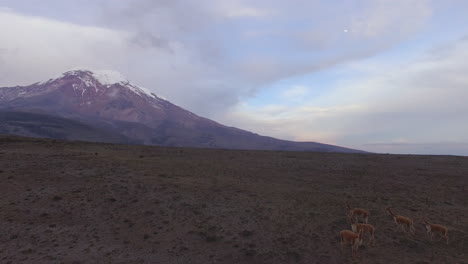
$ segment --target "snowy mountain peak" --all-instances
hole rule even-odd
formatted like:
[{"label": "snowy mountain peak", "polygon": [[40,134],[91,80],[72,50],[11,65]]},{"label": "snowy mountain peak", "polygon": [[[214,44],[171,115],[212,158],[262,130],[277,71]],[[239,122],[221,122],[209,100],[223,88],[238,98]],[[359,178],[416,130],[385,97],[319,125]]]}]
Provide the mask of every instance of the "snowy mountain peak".
[{"label": "snowy mountain peak", "polygon": [[79,68],[77,69],[69,70],[64,73],[59,77],[68,76],[80,76],[87,75],[91,76],[102,85],[125,84],[129,83],[129,82],[125,76],[119,72],[110,70],[92,70]]},{"label": "snowy mountain peak", "polygon": [[124,75],[119,72],[111,70],[92,70],[84,68],[76,68],[65,72],[56,78],[49,79],[48,81],[40,83],[41,84],[49,83],[62,78],[71,76],[75,76],[79,78],[87,87],[93,87],[97,89],[96,84],[99,84],[103,86],[109,87],[113,85],[119,85],[123,86],[127,88],[133,92],[141,96],[147,96],[152,98],[159,99],[157,96],[148,89],[141,87],[131,83]]}]

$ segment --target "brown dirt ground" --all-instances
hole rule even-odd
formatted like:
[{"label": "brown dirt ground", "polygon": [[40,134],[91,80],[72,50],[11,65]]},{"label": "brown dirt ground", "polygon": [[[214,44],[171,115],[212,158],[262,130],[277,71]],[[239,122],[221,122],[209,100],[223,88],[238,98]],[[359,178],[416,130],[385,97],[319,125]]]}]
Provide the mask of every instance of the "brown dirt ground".
[{"label": "brown dirt ground", "polygon": [[[218,150],[132,146],[0,137],[0,263],[468,263],[468,157],[320,153]],[[339,231],[350,228],[345,219],[345,199],[353,206],[365,208],[371,211],[369,222],[377,227],[375,248],[364,245],[360,248],[360,257],[353,260],[348,246],[342,254],[339,245]],[[420,221],[421,217],[448,226],[450,239],[448,247],[443,241],[430,241]],[[395,230],[396,226],[384,210],[390,204],[397,213],[415,219],[416,231],[415,237]]]}]

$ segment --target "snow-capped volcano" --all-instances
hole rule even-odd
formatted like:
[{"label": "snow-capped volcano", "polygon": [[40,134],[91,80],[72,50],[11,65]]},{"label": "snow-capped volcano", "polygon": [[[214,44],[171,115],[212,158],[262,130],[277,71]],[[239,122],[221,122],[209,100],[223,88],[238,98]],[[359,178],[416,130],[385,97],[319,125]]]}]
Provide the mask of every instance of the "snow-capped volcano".
[{"label": "snow-capped volcano", "polygon": [[32,107],[39,108],[48,112],[62,116],[77,116],[91,118],[102,118],[121,121],[142,123],[150,127],[157,127],[162,121],[176,114],[179,119],[191,119],[195,116],[188,111],[184,110],[157,96],[149,90],[133,84],[126,79],[122,74],[112,71],[94,71],[83,69],[64,72],[61,76],[27,86],[0,89],[0,103],[9,107],[27,109]]},{"label": "snow-capped volcano", "polygon": [[93,70],[85,68],[75,68],[64,72],[54,78],[49,79],[43,83],[49,82],[58,79],[62,78],[65,76],[83,76],[84,73],[90,76],[98,81],[103,85],[110,85],[118,83],[124,83],[129,82],[127,78],[124,75],[117,71],[107,70]]},{"label": "snow-capped volcano", "polygon": [[96,88],[100,85],[108,87],[113,85],[118,84],[125,86],[139,95],[143,95],[153,97],[158,97],[153,93],[149,89],[141,87],[131,83],[124,75],[119,72],[110,70],[91,70],[83,68],[77,68],[65,72],[59,76],[40,83],[38,84],[46,84],[62,78],[71,76],[75,76],[81,80],[88,87],[92,87]]},{"label": "snow-capped volcano", "polygon": [[[3,118],[9,122],[0,125],[0,133],[14,133],[23,135],[88,140],[94,135],[97,141],[102,141],[102,133],[112,133],[114,139],[126,138],[122,142],[172,146],[247,149],[327,151],[353,152],[353,150],[311,142],[294,142],[265,137],[243,130],[226,126],[196,115],[161,98],[149,90],[133,84],[120,73],[113,71],[93,71],[86,69],[75,69],[66,72],[54,78],[27,86],[23,86],[0,88],[0,112],[9,111]],[[87,126],[91,131],[86,138],[77,137]],[[59,125],[60,121],[64,123],[67,129],[61,129]],[[27,115],[17,113],[26,111],[33,114]],[[45,124],[50,124],[44,133]],[[73,122],[63,121],[69,119]],[[57,117],[53,119],[50,115]]]}]

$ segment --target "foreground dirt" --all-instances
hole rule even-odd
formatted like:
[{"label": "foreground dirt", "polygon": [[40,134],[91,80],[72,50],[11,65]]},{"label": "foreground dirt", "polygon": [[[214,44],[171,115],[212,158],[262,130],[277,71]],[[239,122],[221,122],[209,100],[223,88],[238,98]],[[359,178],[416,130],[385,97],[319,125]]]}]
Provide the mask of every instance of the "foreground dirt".
[{"label": "foreground dirt", "polygon": [[[468,263],[468,158],[449,156],[419,156],[215,150],[169,148],[64,142],[0,137],[0,263],[7,263]],[[373,248],[364,244],[360,249],[360,257],[352,261],[350,247],[341,252],[339,245],[339,231],[350,228],[346,221],[344,201],[348,201],[352,206],[365,208],[371,211],[369,222],[376,226],[376,244]],[[442,241],[429,241],[420,217],[448,226],[450,239],[449,246]],[[408,216],[415,220],[416,232],[414,236],[395,231],[396,226],[384,210],[389,204],[397,214]]]}]

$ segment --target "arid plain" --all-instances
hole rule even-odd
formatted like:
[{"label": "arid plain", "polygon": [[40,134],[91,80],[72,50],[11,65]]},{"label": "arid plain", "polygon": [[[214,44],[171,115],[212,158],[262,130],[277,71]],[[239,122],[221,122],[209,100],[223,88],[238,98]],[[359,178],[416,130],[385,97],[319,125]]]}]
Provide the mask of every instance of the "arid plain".
[{"label": "arid plain", "polygon": [[[170,148],[57,141],[1,136],[0,141],[0,263],[468,263],[468,157],[366,154],[319,153]],[[346,200],[353,207],[361,207],[370,210],[369,223],[376,226],[376,244],[372,247],[364,243],[359,250],[359,257],[353,260],[349,246],[341,253],[339,231],[350,228],[346,220]],[[448,226],[450,242],[447,246],[444,241],[430,241],[420,218]],[[395,232],[396,226],[391,217],[385,213],[386,206],[392,206],[394,213],[410,217],[415,221],[415,236],[399,231]]]}]

